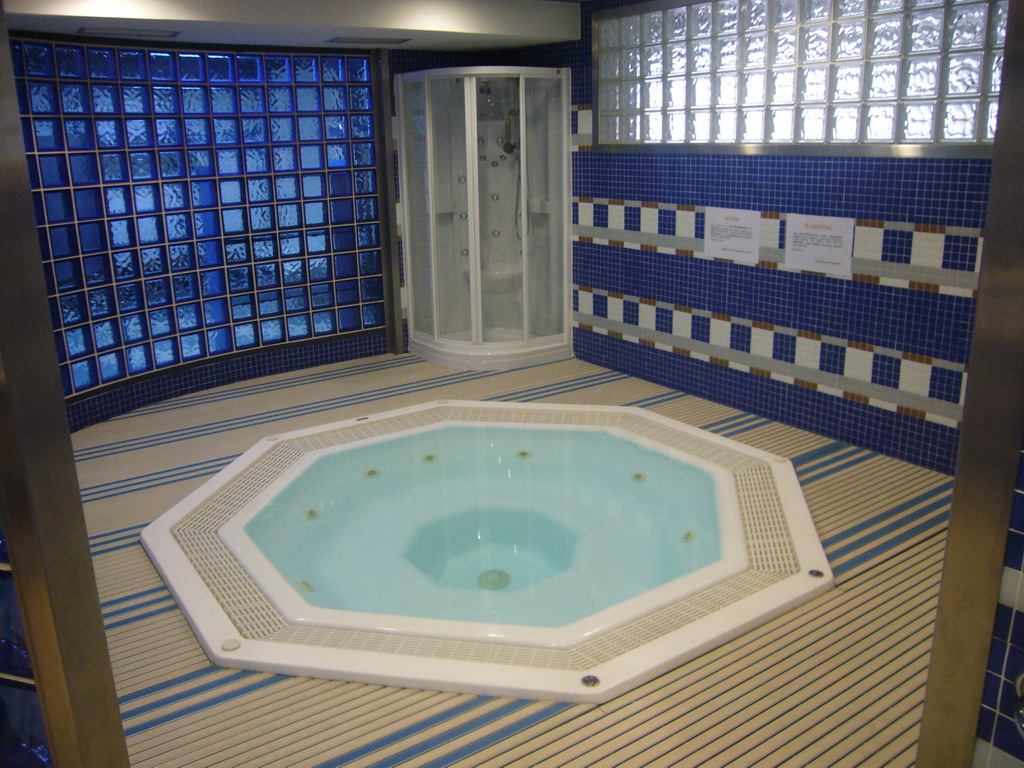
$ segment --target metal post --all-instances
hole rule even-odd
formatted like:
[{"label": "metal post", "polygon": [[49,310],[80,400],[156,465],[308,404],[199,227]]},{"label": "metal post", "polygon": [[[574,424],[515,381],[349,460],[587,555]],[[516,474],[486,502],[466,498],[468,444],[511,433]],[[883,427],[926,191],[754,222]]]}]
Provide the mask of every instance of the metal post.
[{"label": "metal post", "polygon": [[385,251],[386,262],[384,266],[387,339],[387,349],[392,355],[405,352],[402,322],[401,287],[397,227],[395,214],[396,193],[396,168],[395,157],[396,149],[392,127],[393,101],[389,55],[387,49],[379,49],[374,59],[378,84],[375,118],[380,130],[378,134],[377,148],[382,186],[380,198],[381,241],[387,243]]}]

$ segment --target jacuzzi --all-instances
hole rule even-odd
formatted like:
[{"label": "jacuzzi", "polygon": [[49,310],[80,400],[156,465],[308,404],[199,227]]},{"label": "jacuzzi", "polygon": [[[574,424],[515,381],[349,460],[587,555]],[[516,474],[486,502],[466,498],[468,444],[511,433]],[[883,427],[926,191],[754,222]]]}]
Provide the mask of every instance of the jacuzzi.
[{"label": "jacuzzi", "polygon": [[145,529],[141,540],[210,658],[222,666],[379,684],[568,701],[605,701],[829,589],[833,580],[792,467],[787,460],[637,408],[456,401],[440,401],[265,438]]}]

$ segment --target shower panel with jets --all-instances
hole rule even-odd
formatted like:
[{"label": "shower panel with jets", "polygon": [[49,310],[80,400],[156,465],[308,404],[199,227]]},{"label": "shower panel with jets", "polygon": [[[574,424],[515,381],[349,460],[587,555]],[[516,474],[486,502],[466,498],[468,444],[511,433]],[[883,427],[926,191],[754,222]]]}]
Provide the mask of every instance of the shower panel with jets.
[{"label": "shower panel with jets", "polygon": [[571,357],[568,283],[568,69],[475,67],[410,73],[397,77],[405,278],[408,286],[410,350],[424,358],[457,369],[498,370]]}]

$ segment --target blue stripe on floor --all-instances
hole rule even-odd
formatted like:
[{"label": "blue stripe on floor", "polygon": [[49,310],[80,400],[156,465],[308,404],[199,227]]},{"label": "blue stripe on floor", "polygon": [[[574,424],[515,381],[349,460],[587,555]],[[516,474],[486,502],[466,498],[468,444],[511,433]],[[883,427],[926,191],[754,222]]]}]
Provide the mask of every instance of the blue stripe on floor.
[{"label": "blue stripe on floor", "polygon": [[[163,681],[118,698],[119,705],[123,706],[131,702],[154,694],[201,678],[216,672],[222,672],[223,668],[210,665],[180,676]],[[188,695],[192,693],[191,688]]]}]

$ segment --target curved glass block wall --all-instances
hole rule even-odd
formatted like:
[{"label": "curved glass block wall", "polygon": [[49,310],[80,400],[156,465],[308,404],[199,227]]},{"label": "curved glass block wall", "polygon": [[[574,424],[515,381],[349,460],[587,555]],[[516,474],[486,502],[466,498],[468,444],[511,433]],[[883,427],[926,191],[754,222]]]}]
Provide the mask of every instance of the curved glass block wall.
[{"label": "curved glass block wall", "polygon": [[74,395],[136,376],[236,352],[383,327],[385,318],[376,125],[373,111],[377,94],[370,60],[364,55],[139,48],[20,39],[11,44],[47,285],[65,394]]}]

